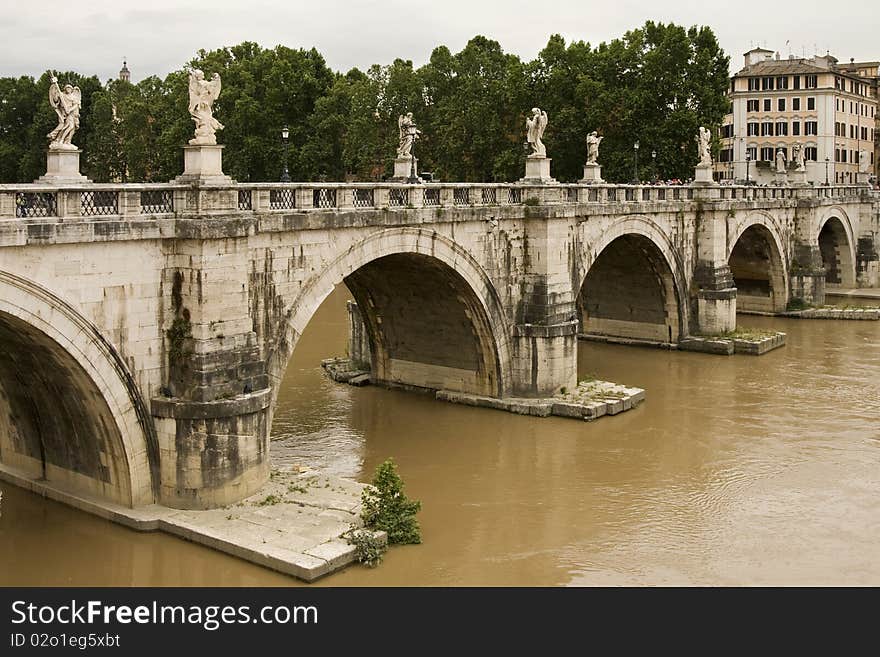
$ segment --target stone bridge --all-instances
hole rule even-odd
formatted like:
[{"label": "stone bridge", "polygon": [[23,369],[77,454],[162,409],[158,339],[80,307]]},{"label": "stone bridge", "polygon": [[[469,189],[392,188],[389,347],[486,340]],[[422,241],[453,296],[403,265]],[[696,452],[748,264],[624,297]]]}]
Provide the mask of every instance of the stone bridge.
[{"label": "stone bridge", "polygon": [[576,383],[578,332],[673,345],[687,335],[734,330],[737,310],[781,311],[793,298],[822,303],[826,286],[877,285],[880,199],[865,187],[783,187],[429,184],[232,184],[224,185],[25,185],[0,187],[0,467],[65,490],[77,491],[130,507],[156,503],[187,509],[224,505],[254,493],[269,477],[269,435],[278,388],[298,341],[318,307],[337,285],[345,284],[360,307],[371,347],[373,380],[379,384],[464,391],[493,396],[547,396]]}]

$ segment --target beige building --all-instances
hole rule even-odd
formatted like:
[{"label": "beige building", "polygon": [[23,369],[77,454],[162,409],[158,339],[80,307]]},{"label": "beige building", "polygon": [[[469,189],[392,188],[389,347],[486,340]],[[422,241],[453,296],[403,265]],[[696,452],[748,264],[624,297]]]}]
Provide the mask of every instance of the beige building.
[{"label": "beige building", "polygon": [[719,134],[721,144],[715,167],[715,180],[751,180],[762,184],[774,181],[776,152],[782,148],[788,161],[792,158],[792,147],[797,143],[804,149],[808,181],[818,184],[855,183],[858,177],[860,152],[865,151],[871,176],[877,176],[878,160],[876,141],[878,134],[878,62],[839,64],[836,58],[828,54],[807,59],[797,58],[780,59],[778,54],[760,47],[745,53],[744,67],[730,79],[731,113],[725,117]]}]

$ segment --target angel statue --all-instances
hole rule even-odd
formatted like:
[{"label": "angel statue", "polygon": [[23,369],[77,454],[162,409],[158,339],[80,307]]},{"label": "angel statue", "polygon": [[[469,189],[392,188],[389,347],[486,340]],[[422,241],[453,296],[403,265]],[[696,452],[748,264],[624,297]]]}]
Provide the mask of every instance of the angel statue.
[{"label": "angel statue", "polygon": [[870,173],[870,167],[869,154],[867,150],[863,149],[859,151],[859,173]]},{"label": "angel statue", "polygon": [[785,153],[783,149],[779,148],[776,152],[776,174],[785,174],[787,165]]},{"label": "angel statue", "polygon": [[603,138],[602,136],[598,136],[597,131],[593,131],[588,134],[586,141],[587,145],[587,164],[597,164],[599,145]]},{"label": "angel statue", "polygon": [[188,141],[190,145],[217,145],[215,131],[223,129],[223,125],[213,117],[212,105],[219,95],[221,88],[220,74],[215,73],[210,81],[205,80],[203,71],[196,69],[189,74],[189,112],[195,123],[195,131],[194,138]]},{"label": "angel statue", "polygon": [[419,138],[421,132],[414,123],[412,111],[404,115],[400,115],[398,120],[399,134],[399,145],[397,151],[397,157],[401,159],[412,157],[411,151],[415,140]]},{"label": "angel statue", "polygon": [[50,140],[49,148],[55,150],[78,150],[71,142],[74,133],[80,126],[79,115],[82,103],[81,91],[79,87],[66,84],[63,91],[59,88],[57,78],[52,76],[49,91],[49,101],[58,116],[58,126],[46,135]]},{"label": "angel statue", "polygon": [[792,148],[792,159],[795,164],[795,170],[799,172],[805,171],[805,155],[803,147],[799,143],[795,143]]},{"label": "angel statue", "polygon": [[709,130],[702,126],[699,127],[699,132],[696,139],[698,143],[699,161],[698,166],[712,166],[712,161],[710,149],[711,134]]},{"label": "angel statue", "polygon": [[535,106],[532,110],[532,117],[526,119],[527,133],[527,141],[533,152],[527,157],[546,157],[546,148],[541,140],[548,122],[548,114]]}]

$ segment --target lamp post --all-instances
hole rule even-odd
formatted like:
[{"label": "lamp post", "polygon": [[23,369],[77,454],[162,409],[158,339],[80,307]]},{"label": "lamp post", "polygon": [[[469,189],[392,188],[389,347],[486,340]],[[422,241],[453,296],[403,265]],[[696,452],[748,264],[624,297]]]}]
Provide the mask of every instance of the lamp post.
[{"label": "lamp post", "polygon": [[747,152],[745,156],[746,166],[746,185],[748,186],[750,181],[749,174],[750,154]]},{"label": "lamp post", "polygon": [[633,183],[637,185],[639,181],[638,168],[638,151],[640,146],[639,141],[636,141],[633,146],[634,150],[634,176]]},{"label": "lamp post", "polygon": [[657,154],[656,150],[652,150],[652,168],[654,180],[655,184],[657,182],[658,178],[656,166],[656,158]]},{"label": "lamp post", "polygon": [[826,175],[825,186],[829,186],[829,172],[828,174],[829,169],[828,169],[830,161],[830,158],[826,156],[825,160],[826,168]]},{"label": "lamp post", "polygon": [[285,124],[282,129],[281,134],[284,147],[284,169],[280,179],[280,181],[286,183],[291,181],[288,169],[289,132],[289,127]]},{"label": "lamp post", "polygon": [[411,122],[407,129],[408,129],[411,135],[411,144],[410,149],[411,167],[410,176],[406,182],[410,184],[418,184],[420,181],[416,173],[416,160],[414,152],[414,149],[419,133],[415,124]]}]

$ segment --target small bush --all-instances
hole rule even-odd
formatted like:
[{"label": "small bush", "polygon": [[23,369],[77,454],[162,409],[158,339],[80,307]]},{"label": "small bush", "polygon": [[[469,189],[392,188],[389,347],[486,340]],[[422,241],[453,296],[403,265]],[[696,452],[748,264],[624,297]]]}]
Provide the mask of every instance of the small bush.
[{"label": "small bush", "polygon": [[417,544],[421,542],[420,528],[415,516],[421,507],[421,502],[407,499],[404,493],[404,484],[397,472],[396,466],[392,459],[388,459],[378,467],[372,482],[372,487],[364,490],[362,496],[362,519],[366,528],[387,531],[389,544]]},{"label": "small bush", "polygon": [[356,548],[357,557],[359,562],[370,568],[376,567],[382,560],[387,547],[385,543],[380,539],[371,531],[356,528],[352,526],[346,536],[347,541]]},{"label": "small bush", "polygon": [[524,205],[532,207],[534,206],[538,206],[540,203],[540,199],[537,197],[529,197],[524,200]]},{"label": "small bush", "polygon": [[787,307],[787,311],[796,311],[805,310],[811,306],[801,298],[794,297],[789,300]]}]

